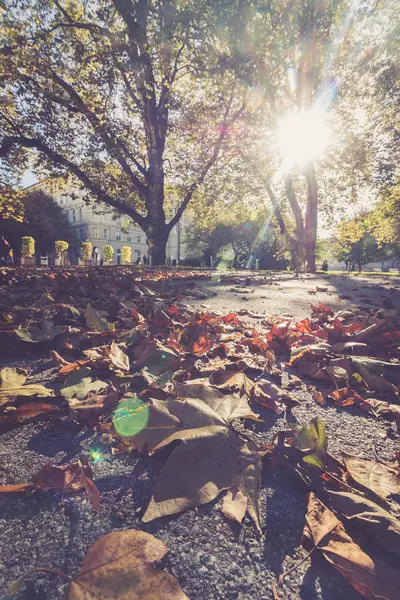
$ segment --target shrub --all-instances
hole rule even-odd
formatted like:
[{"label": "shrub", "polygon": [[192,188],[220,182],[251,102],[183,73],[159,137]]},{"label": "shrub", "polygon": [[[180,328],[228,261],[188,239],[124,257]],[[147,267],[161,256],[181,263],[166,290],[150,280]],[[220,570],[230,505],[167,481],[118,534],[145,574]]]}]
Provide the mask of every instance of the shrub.
[{"label": "shrub", "polygon": [[110,245],[105,245],[104,247],[103,254],[103,258],[104,262],[109,262],[113,259],[114,251],[113,247]]},{"label": "shrub", "polygon": [[34,255],[35,251],[35,241],[33,237],[27,236],[23,236],[21,240],[21,255],[25,257],[31,257]]},{"label": "shrub", "polygon": [[121,249],[121,260],[122,264],[124,264],[131,263],[132,259],[132,248],[128,246],[123,246]]},{"label": "shrub", "polygon": [[57,240],[56,242],[55,240],[55,251],[57,255],[61,255],[67,251],[69,247],[69,243],[65,241],[61,240]]},{"label": "shrub", "polygon": [[81,258],[84,260],[90,260],[92,257],[92,244],[90,241],[86,241],[81,243],[80,250]]}]

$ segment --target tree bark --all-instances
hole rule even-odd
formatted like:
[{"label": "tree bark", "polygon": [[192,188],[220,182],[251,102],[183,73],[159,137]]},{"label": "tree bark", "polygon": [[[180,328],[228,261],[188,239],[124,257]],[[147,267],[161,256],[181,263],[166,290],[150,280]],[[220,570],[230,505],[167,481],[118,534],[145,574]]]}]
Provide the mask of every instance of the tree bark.
[{"label": "tree bark", "polygon": [[307,204],[305,230],[305,249],[307,265],[307,271],[311,273],[316,273],[316,249],[317,233],[318,211],[318,201],[317,184],[314,165],[310,163],[305,170],[305,174],[307,185]]},{"label": "tree bark", "polygon": [[147,240],[149,257],[151,256],[152,266],[161,266],[166,264],[166,247],[170,231],[167,225],[161,222],[157,223],[153,223],[148,226],[145,231]]},{"label": "tree bark", "polygon": [[292,253],[292,267],[298,273],[302,268],[304,263],[305,231],[301,209],[296,196],[292,181],[290,177],[286,177],[285,182],[286,193],[295,219],[296,227],[296,240],[291,243]]}]

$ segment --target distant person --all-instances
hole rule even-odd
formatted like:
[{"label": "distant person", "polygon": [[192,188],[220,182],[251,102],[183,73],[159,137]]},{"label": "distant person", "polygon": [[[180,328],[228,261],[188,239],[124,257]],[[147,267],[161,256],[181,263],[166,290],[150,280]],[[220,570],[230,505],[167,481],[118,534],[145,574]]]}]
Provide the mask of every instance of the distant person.
[{"label": "distant person", "polygon": [[345,261],[345,266],[343,270],[343,272],[349,272],[350,270],[350,262],[347,258]]},{"label": "distant person", "polygon": [[147,265],[147,256],[145,255],[143,255],[143,264],[146,265]]},{"label": "distant person", "polygon": [[136,265],[140,265],[141,263],[141,258],[139,257],[137,257],[136,261]]},{"label": "distant person", "polygon": [[10,245],[3,235],[0,235],[0,263],[3,265],[7,265],[8,263],[11,249]]}]

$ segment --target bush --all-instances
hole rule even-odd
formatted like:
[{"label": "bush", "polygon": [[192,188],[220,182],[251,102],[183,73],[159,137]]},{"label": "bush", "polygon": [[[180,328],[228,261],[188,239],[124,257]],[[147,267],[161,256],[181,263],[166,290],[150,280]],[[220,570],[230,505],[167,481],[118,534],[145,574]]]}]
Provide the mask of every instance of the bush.
[{"label": "bush", "polygon": [[112,261],[114,253],[114,250],[112,246],[110,245],[105,245],[104,247],[103,254],[103,258],[104,262],[108,262]]},{"label": "bush", "polygon": [[82,242],[80,248],[80,254],[82,259],[85,260],[90,260],[92,257],[92,243],[89,241],[85,241],[87,242]]},{"label": "bush", "polygon": [[25,257],[31,257],[34,255],[35,251],[35,241],[33,237],[27,236],[23,236],[21,240],[21,255]]},{"label": "bush", "polygon": [[61,255],[67,251],[69,247],[69,243],[65,241],[61,240],[57,240],[56,242],[55,240],[55,251],[57,255]]},{"label": "bush", "polygon": [[132,261],[132,248],[128,246],[123,246],[121,249],[121,263],[124,264],[131,263]]}]

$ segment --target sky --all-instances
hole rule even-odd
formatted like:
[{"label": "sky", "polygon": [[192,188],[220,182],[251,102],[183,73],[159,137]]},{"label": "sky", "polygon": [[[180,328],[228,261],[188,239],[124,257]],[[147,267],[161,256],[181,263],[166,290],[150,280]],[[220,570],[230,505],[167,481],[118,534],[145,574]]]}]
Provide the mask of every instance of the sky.
[{"label": "sky", "polygon": [[26,171],[23,176],[21,182],[22,188],[25,188],[30,186],[37,182],[38,180],[32,171]]}]

